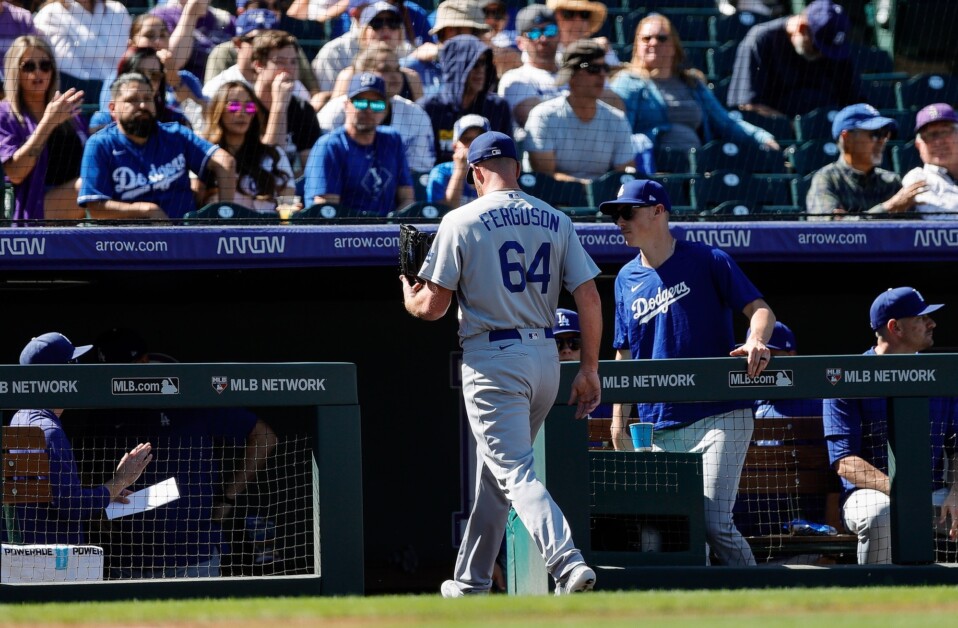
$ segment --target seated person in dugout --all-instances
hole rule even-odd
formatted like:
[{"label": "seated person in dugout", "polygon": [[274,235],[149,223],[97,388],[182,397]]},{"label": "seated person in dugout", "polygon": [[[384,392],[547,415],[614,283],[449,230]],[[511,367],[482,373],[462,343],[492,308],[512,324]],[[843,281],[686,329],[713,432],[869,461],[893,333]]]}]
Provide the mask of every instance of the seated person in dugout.
[{"label": "seated person in dugout", "polygon": [[[883,398],[853,398],[849,399],[826,399],[824,403],[824,426],[830,461],[843,483],[843,519],[848,530],[858,536],[858,564],[886,564],[891,562],[891,518],[888,440],[887,400]],[[928,304],[917,290],[906,286],[888,290],[877,296],[870,308],[870,322],[877,342],[864,355],[914,354],[929,349],[934,343],[933,334],[936,324],[930,315],[941,308],[943,304]],[[958,482],[952,481],[949,489],[947,479],[953,480],[958,459],[953,448],[958,436],[958,407],[954,398],[935,397],[929,400],[930,435],[932,468],[929,474],[936,515],[929,524],[952,540],[958,539]],[[945,476],[946,465],[951,479]]]}]

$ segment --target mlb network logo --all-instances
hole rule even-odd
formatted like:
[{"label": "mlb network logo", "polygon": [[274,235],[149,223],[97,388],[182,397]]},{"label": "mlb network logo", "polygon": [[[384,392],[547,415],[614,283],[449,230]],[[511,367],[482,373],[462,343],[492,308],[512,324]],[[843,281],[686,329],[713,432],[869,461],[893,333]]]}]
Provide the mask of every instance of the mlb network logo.
[{"label": "mlb network logo", "polygon": [[218,394],[222,394],[226,390],[229,388],[229,382],[228,377],[222,376],[212,376],[211,383],[212,387]]}]

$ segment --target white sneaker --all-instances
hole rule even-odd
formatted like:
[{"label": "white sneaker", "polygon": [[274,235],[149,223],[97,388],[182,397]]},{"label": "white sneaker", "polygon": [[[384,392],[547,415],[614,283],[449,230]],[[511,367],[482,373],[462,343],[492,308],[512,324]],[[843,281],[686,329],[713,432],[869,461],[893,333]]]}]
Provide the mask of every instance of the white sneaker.
[{"label": "white sneaker", "polygon": [[464,592],[459,587],[454,580],[447,580],[442,583],[440,590],[443,598],[455,598],[464,597]]},{"label": "white sneaker", "polygon": [[580,563],[570,571],[568,575],[556,583],[555,595],[568,595],[573,593],[577,593],[591,591],[594,586],[596,578],[596,574],[589,566],[584,563]]}]

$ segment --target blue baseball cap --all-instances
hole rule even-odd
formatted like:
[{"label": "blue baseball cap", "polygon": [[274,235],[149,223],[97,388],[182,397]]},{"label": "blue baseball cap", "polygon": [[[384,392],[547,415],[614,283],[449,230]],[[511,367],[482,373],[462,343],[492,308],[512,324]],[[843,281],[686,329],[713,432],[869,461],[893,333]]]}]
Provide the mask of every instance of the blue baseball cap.
[{"label": "blue baseball cap", "polygon": [[273,11],[263,8],[258,8],[245,11],[236,19],[236,37],[243,37],[256,30],[265,30],[274,29],[279,22],[279,19]]},{"label": "blue baseball cap", "polygon": [[654,180],[642,179],[636,179],[626,183],[620,187],[616,199],[600,203],[600,210],[605,214],[611,215],[614,208],[621,205],[640,206],[649,206],[662,204],[667,211],[671,211],[671,203],[667,192],[661,184]]},{"label": "blue baseball cap", "polygon": [[[770,349],[788,351],[796,350],[797,346],[794,333],[788,326],[778,320],[774,326],[772,334],[766,345]],[[750,327],[745,334],[746,342],[752,333]]]},{"label": "blue baseball cap", "polygon": [[836,141],[840,136],[842,131],[855,130],[876,130],[891,127],[892,131],[897,131],[897,123],[894,119],[882,116],[877,109],[868,104],[861,103],[848,106],[838,112],[832,122],[832,136]]},{"label": "blue baseball cap", "polygon": [[[514,140],[504,133],[493,131],[488,131],[475,138],[470,146],[467,159],[471,167],[487,160],[497,158],[510,158],[519,162],[516,146]],[[474,183],[473,168],[470,168],[466,178],[469,183]]]},{"label": "blue baseball cap", "polygon": [[555,335],[566,333],[581,333],[578,314],[574,311],[569,309],[559,308],[556,311],[553,333]]},{"label": "blue baseball cap", "polygon": [[21,352],[19,359],[20,365],[41,364],[67,364],[75,360],[90,350],[94,345],[87,345],[76,347],[63,335],[57,332],[49,332],[31,339]]},{"label": "blue baseball cap", "polygon": [[840,6],[829,0],[815,0],[806,7],[805,16],[815,47],[827,58],[835,60],[841,60],[849,57],[851,51],[849,30],[851,25],[847,12]]},{"label": "blue baseball cap", "polygon": [[384,80],[380,76],[367,72],[352,76],[350,83],[348,94],[348,98],[352,99],[358,95],[368,91],[378,92],[384,99],[386,90]]},{"label": "blue baseball cap", "polygon": [[944,304],[928,304],[917,290],[911,287],[900,287],[886,290],[876,298],[870,307],[870,320],[872,329],[877,330],[885,326],[889,320],[913,317],[928,314],[942,308]]}]

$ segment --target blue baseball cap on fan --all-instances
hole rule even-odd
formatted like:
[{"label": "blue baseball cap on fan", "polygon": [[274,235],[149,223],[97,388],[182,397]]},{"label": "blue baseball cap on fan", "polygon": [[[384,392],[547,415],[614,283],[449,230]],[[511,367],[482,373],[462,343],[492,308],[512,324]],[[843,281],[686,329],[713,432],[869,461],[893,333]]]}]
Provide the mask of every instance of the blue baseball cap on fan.
[{"label": "blue baseball cap on fan", "polygon": [[835,60],[847,59],[851,51],[849,30],[851,25],[848,15],[844,8],[829,0],[815,0],[805,8],[805,17],[816,48],[827,58]]},{"label": "blue baseball cap on fan", "polygon": [[69,339],[57,332],[49,332],[33,338],[24,348],[20,354],[19,361],[20,365],[43,364],[69,364],[90,350],[94,345],[86,345],[75,347]]},{"label": "blue baseball cap on fan", "polygon": [[384,79],[377,75],[367,72],[353,76],[350,82],[348,94],[348,98],[352,99],[360,94],[370,91],[375,92],[384,98],[386,89]]},{"label": "blue baseball cap on fan", "polygon": [[915,289],[911,287],[901,287],[886,290],[876,298],[870,307],[870,320],[872,329],[877,330],[883,327],[892,319],[899,319],[925,315],[942,308],[944,304],[927,304],[921,294]]},{"label": "blue baseball cap on fan", "polygon": [[[486,160],[497,158],[509,158],[519,161],[517,150],[513,139],[503,133],[494,131],[488,131],[476,137],[470,146],[467,159],[470,166],[474,166]],[[466,177],[469,183],[474,183],[473,168],[471,167]]]},{"label": "blue baseball cap on fan", "polygon": [[570,309],[559,308],[556,311],[553,333],[555,335],[566,333],[581,333],[578,313]]},{"label": "blue baseball cap on fan", "polygon": [[654,180],[642,179],[635,179],[624,184],[619,191],[616,199],[600,203],[600,210],[605,214],[611,215],[613,208],[623,205],[638,206],[650,206],[662,204],[667,211],[671,211],[671,203],[667,192],[661,184]]},{"label": "blue baseball cap on fan", "polygon": [[897,123],[893,118],[883,117],[876,108],[865,103],[850,105],[837,112],[832,123],[832,133],[833,139],[838,140],[842,131],[862,130],[871,131],[888,128],[893,131],[897,131]]},{"label": "blue baseball cap on fan", "polygon": [[274,29],[280,21],[274,13],[267,9],[252,9],[242,13],[236,20],[236,33],[237,37],[243,37],[254,31]]}]

